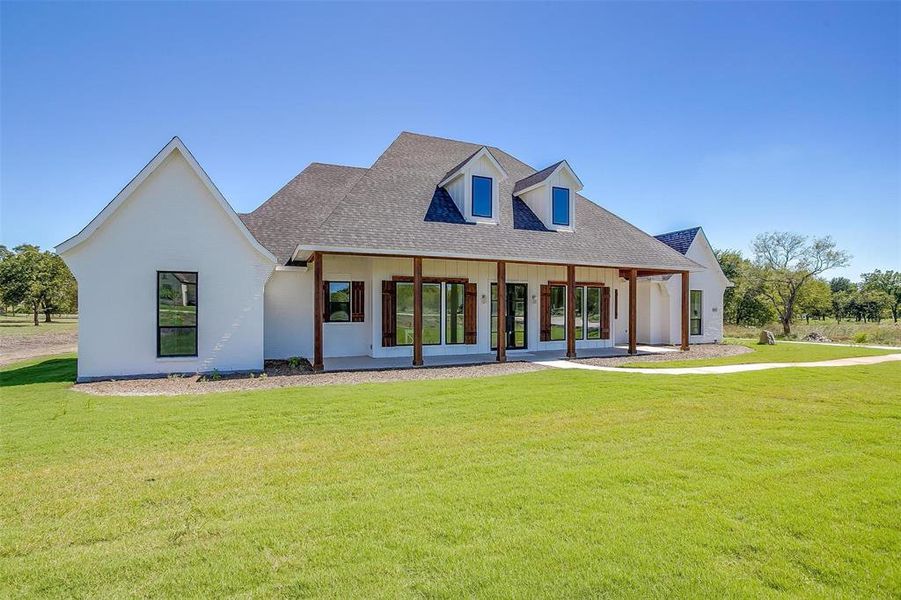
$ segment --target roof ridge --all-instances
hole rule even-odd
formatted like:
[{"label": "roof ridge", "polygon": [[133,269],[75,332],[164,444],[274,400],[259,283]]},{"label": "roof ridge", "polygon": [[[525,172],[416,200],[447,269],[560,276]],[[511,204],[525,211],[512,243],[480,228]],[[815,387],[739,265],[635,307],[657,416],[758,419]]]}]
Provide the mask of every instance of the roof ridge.
[{"label": "roof ridge", "polygon": [[313,161],[308,164],[308,167],[314,165],[315,165],[346,168],[350,169],[363,170],[368,170],[369,167],[361,167],[349,165],[340,164],[336,163],[330,163],[317,161]]}]

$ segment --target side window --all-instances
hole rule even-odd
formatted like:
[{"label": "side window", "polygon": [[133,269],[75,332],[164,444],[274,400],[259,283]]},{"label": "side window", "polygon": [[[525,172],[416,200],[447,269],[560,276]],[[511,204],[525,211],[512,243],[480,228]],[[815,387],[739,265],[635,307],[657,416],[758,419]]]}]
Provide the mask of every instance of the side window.
[{"label": "side window", "polygon": [[351,311],[351,283],[347,281],[338,282],[332,281],[327,282],[327,304],[326,321],[331,322],[349,322]]},{"label": "side window", "polygon": [[570,190],[566,188],[552,187],[552,218],[553,224],[566,226],[570,225]]},{"label": "side window", "polygon": [[493,191],[493,182],[491,178],[473,175],[472,178],[472,216],[490,218],[493,216],[493,201],[492,197]]},{"label": "side window", "polygon": [[365,306],[364,281],[324,281],[322,292],[324,296],[323,311],[323,320],[330,323],[363,322],[365,318]]},{"label": "side window", "polygon": [[157,275],[157,357],[197,356],[197,325],[198,321],[197,298],[197,281],[198,277],[196,272],[181,272],[159,271]]},{"label": "side window", "polygon": [[566,297],[567,295],[566,286],[562,285],[553,285],[550,289],[550,340],[555,341],[566,340]]},{"label": "side window", "polygon": [[690,290],[690,323],[689,331],[690,335],[702,335],[702,290]]}]

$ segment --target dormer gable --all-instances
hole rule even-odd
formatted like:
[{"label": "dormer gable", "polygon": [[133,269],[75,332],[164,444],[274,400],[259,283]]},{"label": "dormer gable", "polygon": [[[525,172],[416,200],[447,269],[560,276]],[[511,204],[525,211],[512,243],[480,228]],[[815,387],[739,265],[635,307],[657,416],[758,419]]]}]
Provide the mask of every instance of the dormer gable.
[{"label": "dormer gable", "polygon": [[549,231],[571,231],[575,230],[576,214],[576,195],[583,187],[582,183],[565,159],[516,182],[513,191],[514,197],[519,197],[540,220]]},{"label": "dormer gable", "polygon": [[488,148],[483,146],[450,170],[437,186],[447,191],[466,222],[497,224],[499,215],[500,189],[499,183],[510,177]]}]

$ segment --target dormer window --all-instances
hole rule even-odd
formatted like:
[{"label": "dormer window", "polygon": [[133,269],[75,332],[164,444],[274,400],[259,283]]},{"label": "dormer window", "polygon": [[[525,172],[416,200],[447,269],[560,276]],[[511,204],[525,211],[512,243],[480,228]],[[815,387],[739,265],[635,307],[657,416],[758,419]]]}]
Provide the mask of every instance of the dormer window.
[{"label": "dormer window", "polygon": [[475,217],[492,218],[493,209],[493,178],[474,175],[472,177],[472,215]]},{"label": "dormer window", "polygon": [[570,192],[568,188],[552,187],[552,214],[553,224],[557,225],[566,226],[570,226]]}]

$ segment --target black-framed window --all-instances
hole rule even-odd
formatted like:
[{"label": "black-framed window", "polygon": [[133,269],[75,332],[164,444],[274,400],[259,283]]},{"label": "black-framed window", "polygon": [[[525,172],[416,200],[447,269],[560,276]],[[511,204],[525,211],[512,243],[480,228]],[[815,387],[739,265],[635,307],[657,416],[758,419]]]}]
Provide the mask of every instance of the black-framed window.
[{"label": "black-framed window", "polygon": [[585,317],[586,339],[591,340],[597,340],[601,339],[602,303],[602,288],[590,286],[586,288],[586,306]]},{"label": "black-framed window", "polygon": [[463,344],[465,339],[465,284],[449,282],[445,284],[445,343],[449,345],[454,344]]},{"label": "black-framed window", "polygon": [[[441,345],[441,283],[422,283],[422,345]],[[413,325],[414,297],[414,284],[410,282],[396,282],[395,314],[396,318],[396,346],[413,346],[414,329]]]},{"label": "black-framed window", "polygon": [[550,341],[560,341],[566,339],[566,306],[567,290],[565,285],[552,285],[550,288]]},{"label": "black-framed window", "polygon": [[350,322],[351,318],[351,281],[329,281],[327,284],[327,305],[325,317],[326,322]]},{"label": "black-framed window", "polygon": [[566,226],[570,225],[570,191],[568,188],[552,187],[552,218],[553,224]]},{"label": "black-framed window", "polygon": [[493,214],[493,178],[473,175],[472,178],[472,215],[478,217],[491,218]]},{"label": "black-framed window", "polygon": [[690,299],[689,310],[690,314],[689,325],[690,325],[689,330],[690,335],[702,335],[702,290],[690,290]]},{"label": "black-framed window", "polygon": [[197,291],[198,272],[157,271],[157,357],[197,356],[197,332],[198,314]]}]

